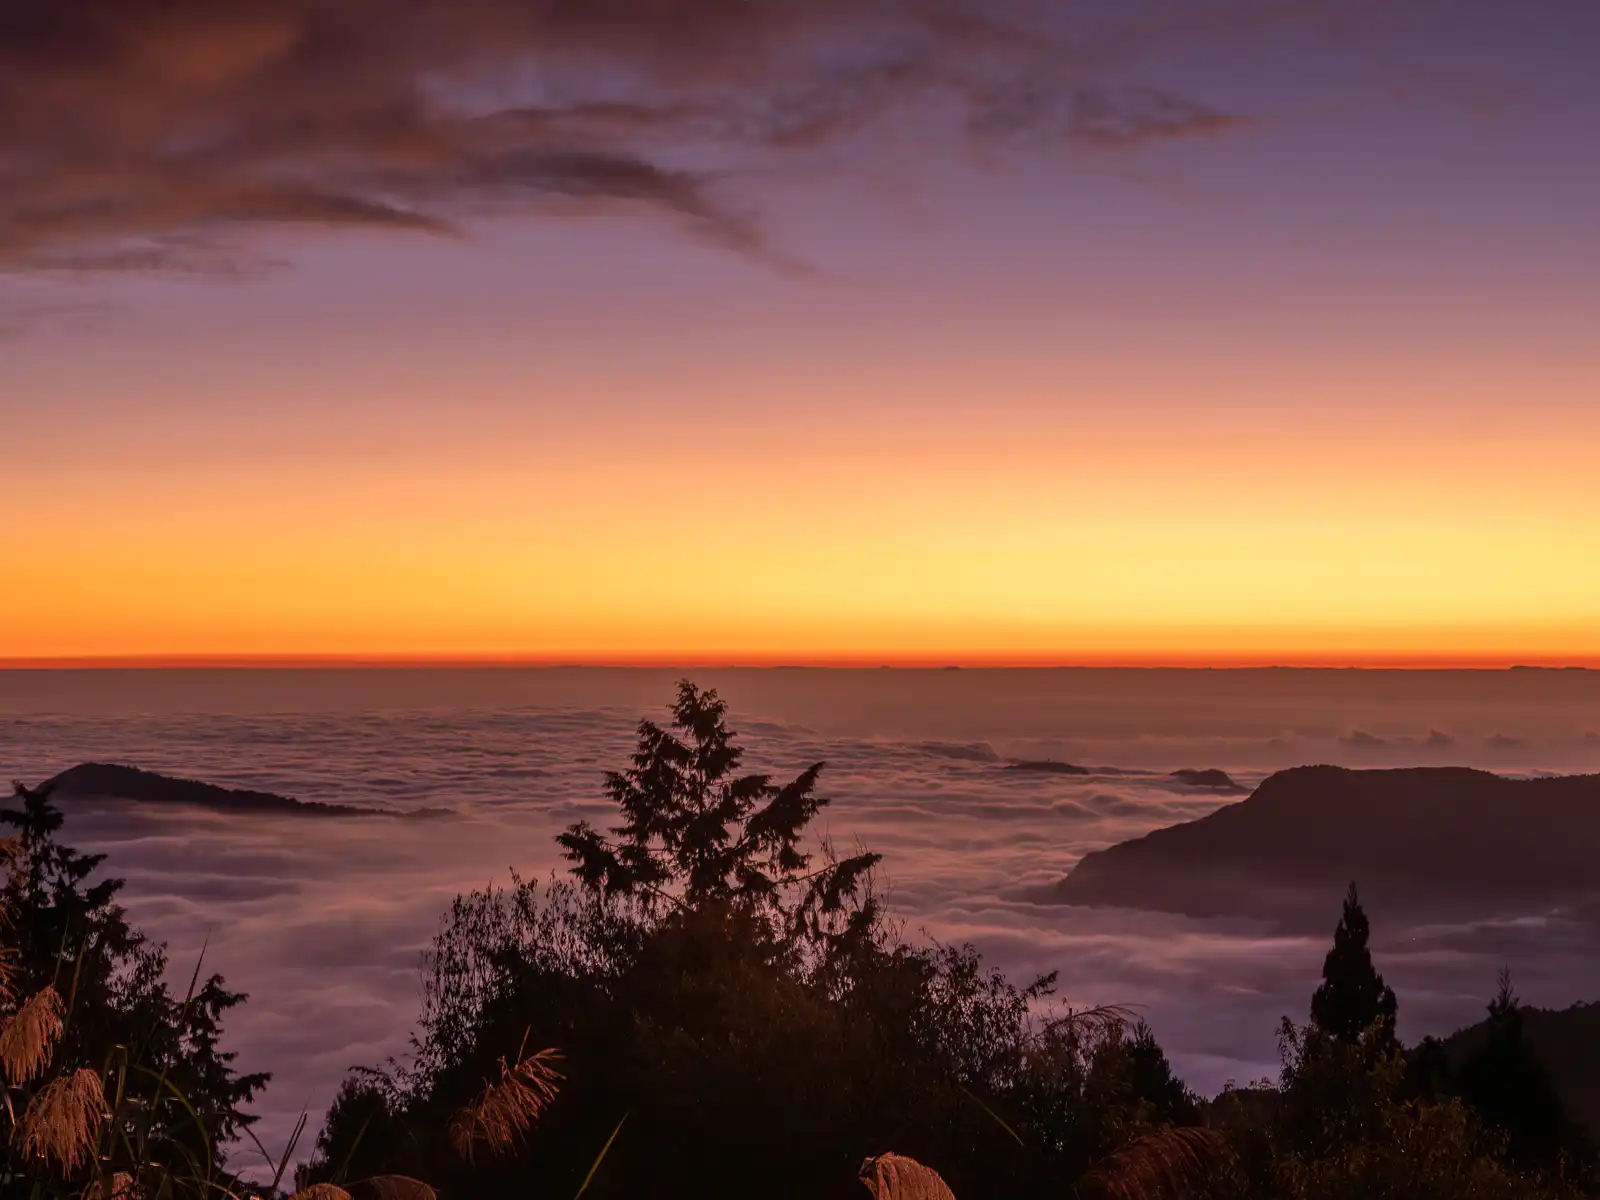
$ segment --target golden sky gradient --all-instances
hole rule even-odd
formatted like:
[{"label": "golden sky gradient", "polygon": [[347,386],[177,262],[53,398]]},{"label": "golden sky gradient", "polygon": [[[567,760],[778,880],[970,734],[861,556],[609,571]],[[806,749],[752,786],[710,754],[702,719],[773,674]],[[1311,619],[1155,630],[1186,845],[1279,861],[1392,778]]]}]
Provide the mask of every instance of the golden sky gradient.
[{"label": "golden sky gradient", "polygon": [[[1176,6],[1134,10],[1095,66],[1093,29],[1019,107],[1012,70],[976,80],[959,48],[929,43],[918,95],[891,102],[842,69],[866,110],[811,132],[719,147],[716,170],[662,173],[704,129],[668,127],[662,146],[604,141],[590,158],[493,157],[458,103],[428,117],[438,159],[389,161],[400,139],[354,144],[363,97],[239,90],[222,77],[174,77],[170,96],[147,79],[137,122],[87,102],[73,117],[126,144],[114,173],[50,137],[17,143],[39,197],[1,196],[0,341],[0,660],[445,658],[628,662],[1600,663],[1600,157],[1587,153],[1600,87],[1582,48],[1596,14],[1546,3],[1353,13],[1338,36],[1292,5],[1273,23],[1242,2],[1197,25]],[[742,131],[789,96],[781,29],[769,78],[708,61],[659,62],[630,41],[587,47],[645,75],[667,126],[707,76]],[[180,196],[163,155],[187,145],[197,89],[234,120],[233,176]],[[489,51],[458,29],[462,45],[421,42],[374,66],[374,85],[411,98],[443,53],[472,65]],[[343,201],[243,191],[287,157]],[[373,177],[441,210],[426,220],[363,199]],[[492,195],[460,191],[511,163],[547,172]],[[47,220],[85,178],[120,199]],[[275,112],[301,102],[307,144],[280,144]],[[244,256],[225,271],[159,256],[171,248]],[[842,47],[861,34],[845,6],[819,10]],[[42,62],[35,84],[62,105],[75,93]],[[590,121],[562,137],[610,137]]]},{"label": "golden sky gradient", "polygon": [[1301,451],[1281,459],[1241,427],[1180,425],[1159,436],[1117,423],[986,435],[962,424],[893,429],[874,419],[825,438],[657,427],[629,439],[565,436],[553,444],[446,428],[356,460],[271,448],[177,471],[121,462],[111,448],[63,469],[21,471],[26,520],[7,520],[0,658],[429,657],[627,662],[1600,662],[1600,563],[1594,529],[1600,486],[1586,453],[1594,427],[1495,429],[1453,440],[1391,428],[1382,440],[1307,419]]}]

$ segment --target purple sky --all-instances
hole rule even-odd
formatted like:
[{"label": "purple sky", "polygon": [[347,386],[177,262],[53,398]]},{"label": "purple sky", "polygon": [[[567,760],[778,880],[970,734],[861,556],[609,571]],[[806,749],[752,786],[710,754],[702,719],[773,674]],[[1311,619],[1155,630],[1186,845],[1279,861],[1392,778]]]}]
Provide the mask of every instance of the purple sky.
[{"label": "purple sky", "polygon": [[[113,23],[89,0],[0,14],[0,429],[11,456],[0,658],[309,653],[849,659],[872,653],[1016,660],[1485,658],[1595,659],[1597,358],[1600,10],[1587,3],[1032,3],[740,0],[207,4],[132,0]],[[723,511],[734,561],[680,520],[639,539],[641,513]]]}]

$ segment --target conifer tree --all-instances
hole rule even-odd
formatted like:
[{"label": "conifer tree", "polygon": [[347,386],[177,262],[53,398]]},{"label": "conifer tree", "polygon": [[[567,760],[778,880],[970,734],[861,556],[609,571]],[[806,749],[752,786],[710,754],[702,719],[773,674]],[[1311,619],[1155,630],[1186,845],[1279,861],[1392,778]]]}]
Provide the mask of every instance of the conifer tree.
[{"label": "conifer tree", "polygon": [[1334,934],[1334,942],[1323,963],[1323,981],[1312,998],[1311,1017],[1317,1029],[1345,1043],[1355,1043],[1376,1024],[1381,1041],[1393,1041],[1397,1007],[1396,995],[1375,968],[1368,945],[1370,930],[1368,919],[1360,903],[1356,886],[1352,881],[1344,902],[1342,918]]},{"label": "conifer tree", "polygon": [[[606,895],[630,898],[653,912],[665,908],[690,909],[709,902],[741,906],[823,940],[845,941],[867,933],[877,921],[877,900],[870,894],[869,873],[882,856],[864,853],[812,867],[812,856],[800,848],[806,828],[828,801],[814,792],[824,764],[816,763],[787,784],[775,785],[768,774],[737,774],[744,755],[726,721],[726,703],[714,692],[681,682],[670,729],[647,720],[638,725],[638,746],[628,771],[607,773],[606,787],[624,819],[607,837],[584,820],[556,838],[582,884]],[[846,915],[848,900],[862,900],[855,913]]]},{"label": "conifer tree", "polygon": [[1162,1121],[1177,1125],[1197,1124],[1199,1119],[1199,1107],[1194,1094],[1174,1073],[1170,1062],[1151,1029],[1145,1022],[1139,1020],[1126,1040],[1128,1079],[1133,1092],[1148,1102]]},{"label": "conifer tree", "polygon": [[1496,997],[1489,1003],[1485,1040],[1465,1061],[1461,1074],[1462,1097],[1488,1123],[1506,1134],[1508,1154],[1525,1166],[1550,1167],[1567,1155],[1571,1169],[1586,1167],[1594,1152],[1568,1116],[1556,1087],[1525,1036],[1524,1023],[1508,970],[1501,970]]}]

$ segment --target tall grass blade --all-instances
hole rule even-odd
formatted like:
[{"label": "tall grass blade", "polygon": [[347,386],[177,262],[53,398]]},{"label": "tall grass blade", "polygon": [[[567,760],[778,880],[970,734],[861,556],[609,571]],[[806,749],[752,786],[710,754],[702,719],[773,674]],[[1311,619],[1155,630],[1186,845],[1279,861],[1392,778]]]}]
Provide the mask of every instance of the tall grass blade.
[{"label": "tall grass blade", "polygon": [[1018,1133],[986,1103],[972,1091],[963,1085],[958,1085],[960,1091],[976,1104],[981,1109],[1015,1141],[1019,1147],[1025,1147],[1025,1143]]},{"label": "tall grass blade", "polygon": [[574,1200],[580,1200],[590,1186],[595,1176],[620,1132],[629,1114],[625,1112],[614,1128],[591,1165],[580,1187],[574,1196]]}]

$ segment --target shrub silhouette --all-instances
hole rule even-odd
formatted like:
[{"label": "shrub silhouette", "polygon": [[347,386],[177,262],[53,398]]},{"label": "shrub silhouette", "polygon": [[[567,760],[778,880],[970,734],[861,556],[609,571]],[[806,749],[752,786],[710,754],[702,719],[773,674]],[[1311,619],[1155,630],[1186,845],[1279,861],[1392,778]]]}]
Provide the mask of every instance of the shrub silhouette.
[{"label": "shrub silhouette", "polygon": [[[560,836],[571,876],[457,897],[428,955],[423,1010],[409,1065],[358,1072],[341,1089],[304,1180],[390,1173],[426,1179],[446,1195],[780,1197],[883,1196],[1188,1198],[1192,1200],[1456,1200],[1566,1200],[1581,1194],[1581,1178],[1506,1154],[1507,1136],[1444,1087],[1437,1048],[1408,1058],[1395,1037],[1396,999],[1370,961],[1368,921],[1352,885],[1305,1028],[1284,1020],[1280,1079],[1201,1102],[1179,1082],[1150,1030],[1115,1011],[1052,1008],[1053,974],[1019,987],[986,967],[972,947],[913,943],[885,912],[873,880],[877,856],[807,849],[806,826],[822,808],[819,763],[784,785],[747,773],[720,700],[683,684],[668,728],[643,721],[630,769],[605,777],[620,823],[605,833],[580,823]],[[450,1145],[451,1125],[508,1072],[512,1046],[562,1046],[561,1096],[536,1096],[539,1122],[503,1122],[498,1156],[475,1156]]]},{"label": "shrub silhouette", "polygon": [[[971,947],[910,942],[885,912],[874,881],[875,854],[836,855],[827,844],[807,845],[808,825],[823,806],[820,763],[784,783],[741,771],[743,756],[718,696],[681,684],[668,726],[642,721],[630,767],[605,778],[619,821],[606,833],[580,823],[560,836],[571,876],[458,897],[429,955],[423,1011],[411,1063],[352,1077],[329,1116],[309,1178],[327,1178],[347,1159],[352,1175],[389,1170],[428,1180],[444,1194],[572,1195],[613,1133],[616,1137],[587,1191],[592,1197],[656,1195],[811,1197],[858,1194],[862,1157],[894,1152],[933,1165],[959,1197],[1064,1195],[1089,1164],[1195,1110],[1148,1030],[1127,1031],[1121,1012],[1064,1010],[1053,999],[1054,975],[1017,986],[986,967]],[[518,1045],[561,1046],[566,1083],[525,1144],[503,1157],[466,1162],[441,1131]]]},{"label": "shrub silhouette", "polygon": [[1243,1165],[1234,1195],[1255,1200],[1460,1200],[1566,1200],[1583,1194],[1570,1180],[1524,1170],[1505,1156],[1503,1139],[1457,1098],[1418,1099],[1408,1093],[1407,1065],[1401,1049],[1386,1037],[1381,1019],[1357,1043],[1345,1042],[1313,1026],[1283,1025],[1283,1069],[1277,1086],[1245,1097],[1226,1093],[1213,1105],[1213,1122],[1227,1131]]},{"label": "shrub silhouette", "polygon": [[[1301,1027],[1285,1018],[1280,1028],[1280,1074],[1276,1084],[1228,1090],[1209,1106],[1209,1124],[1225,1132],[1238,1157],[1236,1174],[1225,1194],[1238,1200],[1459,1200],[1563,1200],[1585,1194],[1573,1173],[1546,1170],[1508,1153],[1505,1135],[1451,1091],[1449,1066],[1441,1044],[1430,1040],[1409,1055],[1394,1037],[1395,998],[1372,966],[1366,947],[1368,926],[1353,885],[1312,1007],[1313,1023]],[[1368,1020],[1364,1027],[1352,1028],[1360,1014]]]},{"label": "shrub silhouette", "polygon": [[1512,1159],[1527,1166],[1573,1170],[1581,1173],[1592,1166],[1594,1149],[1566,1113],[1565,1107],[1545,1067],[1526,1040],[1523,1020],[1508,970],[1501,972],[1496,996],[1490,1001],[1483,1040],[1463,1063],[1458,1081],[1462,1098],[1490,1125],[1503,1133]]},{"label": "shrub silhouette", "polygon": [[[590,888],[635,902],[651,915],[666,907],[693,908],[722,902],[790,922],[793,932],[821,936],[823,925],[860,891],[865,874],[880,860],[877,854],[861,854],[807,873],[812,857],[799,846],[807,825],[828,801],[815,793],[823,763],[817,763],[780,788],[765,774],[735,775],[744,755],[726,724],[726,706],[713,691],[703,692],[683,681],[672,712],[674,733],[648,720],[639,724],[636,753],[627,772],[606,774],[607,793],[624,818],[609,839],[582,821],[558,837],[578,879]],[[875,911],[867,907],[862,919],[870,925]]]},{"label": "shrub silhouette", "polygon": [[169,1196],[209,1196],[229,1178],[223,1168],[225,1146],[254,1122],[243,1108],[267,1081],[266,1074],[238,1075],[219,1044],[224,1015],[245,997],[227,990],[220,976],[194,980],[186,997],[174,997],[164,981],[166,953],[130,926],[116,898],[124,883],[115,877],[88,883],[103,858],[78,853],[58,839],[64,816],[51,804],[48,790],[17,786],[18,807],[0,814],[17,831],[5,844],[7,873],[0,899],[6,923],[5,985],[0,1042],[13,1133],[0,1153],[0,1179],[24,1180],[36,1195],[80,1194],[96,1188],[110,1196],[119,1170],[134,1184],[158,1180]]}]

